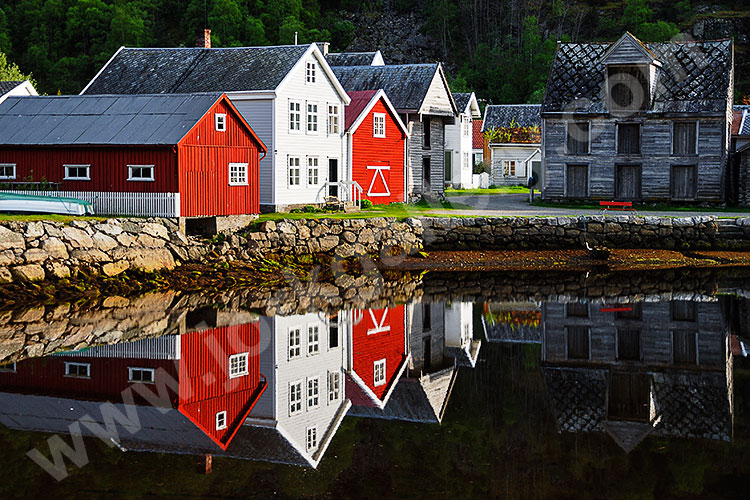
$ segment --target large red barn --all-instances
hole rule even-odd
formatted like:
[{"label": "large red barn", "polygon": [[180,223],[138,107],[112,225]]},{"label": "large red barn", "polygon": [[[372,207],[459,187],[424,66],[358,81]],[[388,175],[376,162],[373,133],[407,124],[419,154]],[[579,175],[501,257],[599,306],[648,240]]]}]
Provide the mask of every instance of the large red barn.
[{"label": "large red barn", "polygon": [[362,198],[369,200],[374,204],[385,204],[405,201],[405,158],[407,129],[383,90],[348,92],[352,102],[345,108],[345,118],[348,143],[350,174],[352,180],[358,183],[362,189]]},{"label": "large red barn", "polygon": [[197,94],[109,95],[10,97],[0,105],[0,181],[7,189],[25,192],[33,188],[54,186],[67,195],[91,202],[96,213],[175,217],[221,216],[259,213],[259,162],[267,148],[226,96],[221,93]]}]

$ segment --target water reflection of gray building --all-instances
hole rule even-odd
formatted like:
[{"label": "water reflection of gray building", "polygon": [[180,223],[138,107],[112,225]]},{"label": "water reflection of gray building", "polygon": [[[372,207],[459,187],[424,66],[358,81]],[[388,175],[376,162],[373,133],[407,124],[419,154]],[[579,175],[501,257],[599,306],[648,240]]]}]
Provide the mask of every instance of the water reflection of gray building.
[{"label": "water reflection of gray building", "polygon": [[732,439],[733,407],[733,386],[730,336],[720,302],[669,301],[625,304],[609,307],[588,303],[545,303],[542,308],[543,331],[542,342],[542,370],[559,429],[563,432],[606,432],[628,453],[648,435],[711,439],[728,441]]}]

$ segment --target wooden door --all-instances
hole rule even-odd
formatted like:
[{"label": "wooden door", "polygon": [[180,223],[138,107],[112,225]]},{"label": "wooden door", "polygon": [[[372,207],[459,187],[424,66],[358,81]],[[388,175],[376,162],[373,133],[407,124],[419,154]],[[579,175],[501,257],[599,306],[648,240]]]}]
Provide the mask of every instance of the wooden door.
[{"label": "wooden door", "polygon": [[329,173],[328,177],[329,185],[329,196],[336,197],[338,198],[339,194],[338,175],[338,159],[329,159]]},{"label": "wooden door", "polygon": [[452,184],[452,156],[453,152],[450,150],[446,150],[444,154],[444,172],[445,176],[444,183],[446,186]]},{"label": "wooden door", "polygon": [[431,189],[431,166],[429,157],[423,157],[423,193],[428,193]]},{"label": "wooden door", "polygon": [[608,400],[608,418],[616,420],[648,421],[650,412],[650,380],[647,373],[623,373],[613,372],[610,377]]},{"label": "wooden door", "polygon": [[694,165],[687,166],[681,165],[674,165],[672,168],[671,185],[672,199],[677,200],[691,200],[696,198],[697,188],[697,167]]},{"label": "wooden door", "polygon": [[586,198],[588,195],[588,165],[568,165],[567,169],[566,190],[568,198]]},{"label": "wooden door", "polygon": [[617,200],[632,201],[641,199],[641,165],[616,165],[615,197]]}]

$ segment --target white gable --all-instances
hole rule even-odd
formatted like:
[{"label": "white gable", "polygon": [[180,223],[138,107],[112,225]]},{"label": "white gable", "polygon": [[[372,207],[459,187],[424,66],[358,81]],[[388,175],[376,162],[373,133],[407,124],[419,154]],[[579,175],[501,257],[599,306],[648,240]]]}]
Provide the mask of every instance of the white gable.
[{"label": "white gable", "polygon": [[456,107],[450,92],[439,67],[435,73],[418,113],[445,116],[454,116],[457,114]]}]

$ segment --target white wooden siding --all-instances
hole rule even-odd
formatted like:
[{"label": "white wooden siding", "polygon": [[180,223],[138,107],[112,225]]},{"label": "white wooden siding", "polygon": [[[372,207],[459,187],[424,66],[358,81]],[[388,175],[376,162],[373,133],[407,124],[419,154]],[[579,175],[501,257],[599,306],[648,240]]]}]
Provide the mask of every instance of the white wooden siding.
[{"label": "white wooden siding", "polygon": [[436,114],[446,116],[453,115],[454,112],[450,100],[450,96],[443,81],[439,71],[436,71],[423,101],[420,112],[426,114]]},{"label": "white wooden siding", "polygon": [[[455,188],[470,188],[472,179],[473,168],[472,153],[472,141],[473,125],[470,110],[468,113],[464,111],[459,116],[454,124],[445,125],[445,149],[453,151],[452,166],[452,178],[446,180],[446,183],[450,182]],[[469,122],[469,136],[463,135],[463,124],[467,119]],[[469,153],[469,158],[468,163],[464,163],[464,153]]]}]

